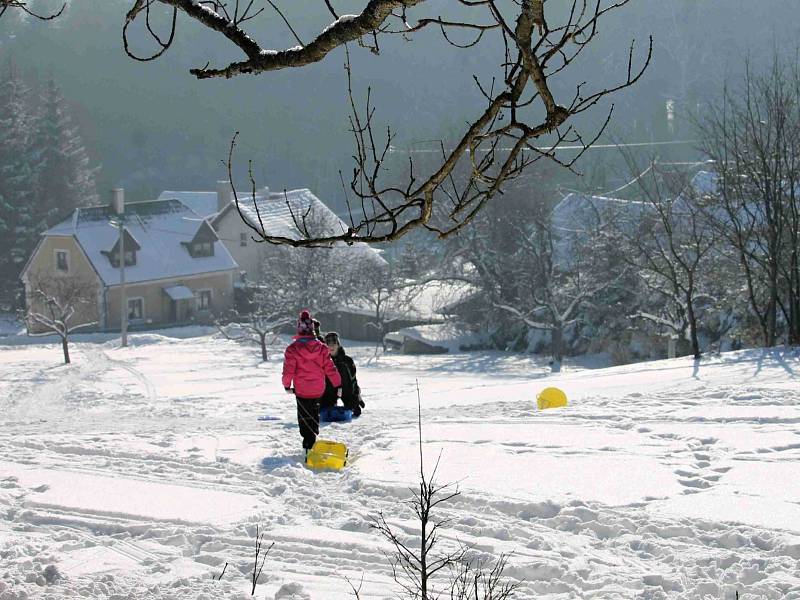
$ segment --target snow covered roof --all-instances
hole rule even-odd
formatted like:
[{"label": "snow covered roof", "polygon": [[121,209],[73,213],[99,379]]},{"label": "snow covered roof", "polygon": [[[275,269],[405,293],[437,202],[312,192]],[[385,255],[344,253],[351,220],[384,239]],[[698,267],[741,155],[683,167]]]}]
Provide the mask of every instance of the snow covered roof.
[{"label": "snow covered roof", "polygon": [[171,299],[176,300],[188,300],[194,298],[194,292],[189,288],[185,286],[181,285],[174,285],[172,286],[164,287],[163,290]]},{"label": "snow covered roof", "polygon": [[[347,230],[347,224],[308,189],[303,188],[284,192],[256,193],[255,199],[252,194],[239,195],[239,209],[242,215],[252,226],[268,235],[285,237],[293,239],[301,239],[297,224],[305,222],[313,235],[337,235]],[[347,244],[340,241],[333,250],[345,254],[349,259],[364,258],[374,261],[381,266],[387,264],[376,249],[364,243]],[[236,205],[232,202],[229,207],[220,212],[214,219],[214,223],[221,219],[231,211],[236,212]]]},{"label": "snow covered roof", "polygon": [[180,201],[200,216],[206,218],[210,217],[218,212],[218,194],[214,191],[164,191],[159,195],[158,200],[176,199]]},{"label": "snow covered roof", "polygon": [[[126,229],[142,248],[136,252],[136,264],[125,268],[125,282],[132,283],[238,269],[238,266],[224,245],[218,240],[214,242],[214,252],[212,256],[192,257],[185,244],[192,241],[205,222],[203,218],[176,199],[126,203]],[[69,217],[45,232],[45,236],[74,236],[82,248],[105,285],[119,285],[119,269],[113,267],[106,253],[112,250],[119,238],[119,231],[111,220],[116,216],[111,206],[95,206],[76,209]]]},{"label": "snow covered roof", "polygon": [[717,193],[718,189],[718,183],[719,177],[717,173],[710,171],[700,170],[692,178],[691,185],[695,192],[700,195],[713,195]]},{"label": "snow covered roof", "polygon": [[445,348],[451,352],[457,352],[462,347],[478,344],[481,340],[480,336],[465,329],[462,324],[447,322],[449,323],[423,325],[401,329],[387,339],[391,341],[402,341],[402,338],[407,338],[435,347]]},{"label": "snow covered roof", "polygon": [[[474,286],[466,282],[456,281],[434,281],[422,283],[415,283],[409,279],[409,286],[400,290],[387,300],[384,307],[386,319],[428,321],[441,320],[447,308],[470,297],[477,290]],[[341,307],[343,311],[374,315],[374,309],[365,302],[355,301]]]},{"label": "snow covered roof", "polygon": [[[270,235],[299,239],[299,234],[295,220],[302,222],[304,218],[313,234],[340,234],[348,228],[344,222],[309,190],[304,188],[284,192],[256,193],[255,198],[250,194],[239,194],[239,209],[250,224]],[[229,210],[236,211],[236,206],[232,203],[229,208],[219,214],[219,219]]]},{"label": "snow covered roof", "polygon": [[610,216],[624,218],[628,216],[639,216],[643,212],[649,210],[648,204],[644,202],[608,197],[575,193],[570,193],[552,209],[552,221],[555,228],[568,232],[582,231],[584,226],[590,224],[595,225]]}]

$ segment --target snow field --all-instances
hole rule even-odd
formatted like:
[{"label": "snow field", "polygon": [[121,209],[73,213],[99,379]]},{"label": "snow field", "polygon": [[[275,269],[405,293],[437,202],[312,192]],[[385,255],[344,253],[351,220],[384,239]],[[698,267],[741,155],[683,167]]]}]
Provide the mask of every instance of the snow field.
[{"label": "snow field", "polygon": [[[248,598],[256,523],[273,543],[256,598],[350,599],[346,576],[358,584],[363,575],[362,598],[390,598],[395,589],[384,553],[389,547],[368,525],[379,512],[411,541],[416,527],[405,501],[417,477],[416,380],[422,394],[424,453],[428,471],[439,457],[438,481],[457,483],[462,494],[441,508],[441,516],[451,519],[443,544],[468,543],[477,559],[509,554],[508,576],[521,581],[520,598],[733,598],[800,598],[800,389],[796,351],[746,351],[704,359],[698,366],[687,358],[598,370],[570,370],[548,378],[546,366],[532,358],[483,353],[429,357],[373,356],[373,348],[352,348],[368,408],[354,423],[323,425],[321,436],[350,444],[352,463],[343,473],[312,473],[303,467],[293,405],[279,385],[280,355],[262,364],[255,349],[209,336],[184,340],[143,333],[125,350],[112,342],[75,344],[73,365],[61,366],[58,346],[0,346],[0,598]],[[539,412],[534,409],[537,390],[555,384],[570,396],[570,408]],[[48,584],[43,572],[53,564],[64,578]]]}]

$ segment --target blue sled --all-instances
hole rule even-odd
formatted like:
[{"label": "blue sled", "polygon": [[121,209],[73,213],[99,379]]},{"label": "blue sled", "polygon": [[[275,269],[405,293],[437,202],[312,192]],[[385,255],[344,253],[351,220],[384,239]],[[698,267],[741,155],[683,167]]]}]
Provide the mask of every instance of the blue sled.
[{"label": "blue sled", "polygon": [[335,406],[333,407],[324,407],[320,408],[320,422],[350,422],[353,418],[352,410],[346,408],[341,406]]}]

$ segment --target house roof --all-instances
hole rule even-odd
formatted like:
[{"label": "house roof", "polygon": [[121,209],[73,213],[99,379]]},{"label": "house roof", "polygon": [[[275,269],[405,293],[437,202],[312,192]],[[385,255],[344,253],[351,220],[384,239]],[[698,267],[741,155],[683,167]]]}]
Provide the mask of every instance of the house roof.
[{"label": "house roof", "polygon": [[587,225],[595,226],[607,218],[612,216],[616,218],[637,217],[643,213],[650,210],[650,206],[645,202],[608,197],[575,193],[569,193],[552,209],[552,222],[555,228],[564,232],[579,232],[584,230]]},{"label": "house roof", "polygon": [[[219,241],[214,242],[214,255],[194,258],[182,242],[190,242],[205,222],[202,217],[177,199],[126,203],[126,228],[141,247],[137,254],[136,265],[125,267],[125,277],[127,284],[238,269],[237,264],[223,244]],[[119,269],[112,267],[110,260],[103,252],[111,251],[119,239],[119,230],[111,221],[116,216],[110,206],[96,206],[76,209],[69,217],[45,232],[44,236],[71,236],[75,237],[105,285],[119,285]]]},{"label": "house roof", "polygon": [[[470,297],[476,290],[475,286],[467,282],[455,281],[432,281],[417,283],[409,280],[406,287],[401,290],[385,302],[384,307],[386,320],[399,320],[403,319],[423,321],[430,321],[441,320],[449,307]],[[372,315],[374,314],[374,306],[364,301],[352,301],[339,307],[343,311]]]},{"label": "house roof", "polygon": [[435,348],[438,347],[447,349],[451,352],[458,352],[462,346],[475,345],[483,341],[479,335],[465,330],[462,324],[450,322],[446,323],[422,325],[400,329],[388,339],[403,342],[405,337]]},{"label": "house roof", "polygon": [[176,199],[180,201],[200,216],[206,218],[210,217],[218,212],[218,196],[216,191],[164,191],[159,195],[158,200],[163,200]]},{"label": "house roof", "polygon": [[[239,195],[239,211],[249,224],[268,235],[297,239],[301,237],[297,225],[304,221],[313,235],[337,235],[347,230],[347,224],[308,189],[303,188],[284,192],[256,193],[255,198],[250,194]],[[341,254],[348,259],[364,258],[382,266],[387,264],[376,249],[364,243],[347,244],[343,242],[339,242],[334,245],[334,251]],[[231,213],[238,219],[236,204],[232,201],[227,208],[217,214],[212,221],[213,226]]]},{"label": "house roof", "polygon": [[[300,235],[295,221],[302,222],[303,216],[308,215],[306,221],[313,232],[323,234],[337,234],[347,230],[344,222],[308,189],[298,189],[279,193],[273,192],[266,194],[259,192],[254,197],[250,194],[239,194],[239,211],[250,224],[269,235],[299,239]],[[230,211],[236,211],[236,203],[232,203],[215,217],[215,221],[221,219]]]}]

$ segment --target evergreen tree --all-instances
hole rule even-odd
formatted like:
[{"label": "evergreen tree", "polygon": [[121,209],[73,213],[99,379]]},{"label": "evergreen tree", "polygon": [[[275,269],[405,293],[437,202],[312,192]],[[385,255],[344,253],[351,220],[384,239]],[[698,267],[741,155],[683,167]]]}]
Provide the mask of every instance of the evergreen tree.
[{"label": "evergreen tree", "polygon": [[94,178],[95,170],[90,168],[89,159],[81,138],[70,117],[66,103],[56,82],[51,78],[44,87],[41,96],[41,108],[38,116],[33,145],[36,159],[39,163],[36,193],[36,212],[46,226],[51,226],[76,207],[97,203],[97,196]]},{"label": "evergreen tree", "polygon": [[0,295],[10,300],[18,284],[17,280],[22,266],[36,243],[41,227],[34,210],[35,192],[35,175],[38,164],[31,146],[32,119],[29,102],[30,94],[12,64],[9,64],[6,75],[0,82]]}]

